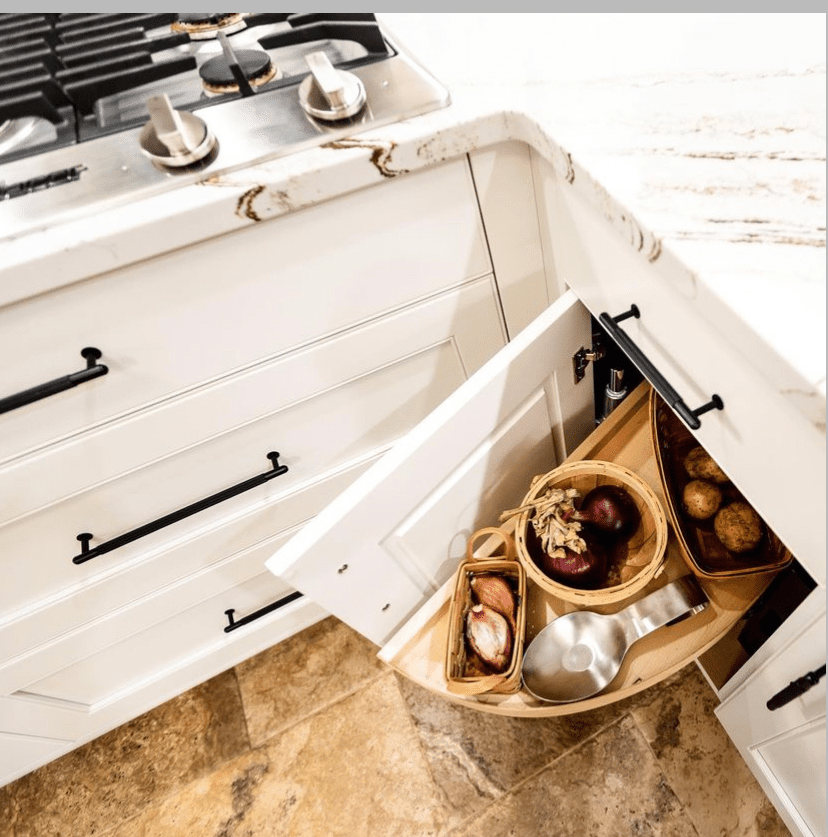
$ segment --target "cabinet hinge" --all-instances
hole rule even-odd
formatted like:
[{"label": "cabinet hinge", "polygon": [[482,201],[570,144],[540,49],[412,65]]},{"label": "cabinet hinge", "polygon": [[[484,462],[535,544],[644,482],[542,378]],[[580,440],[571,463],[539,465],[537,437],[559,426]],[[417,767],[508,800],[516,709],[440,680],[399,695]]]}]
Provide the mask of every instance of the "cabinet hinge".
[{"label": "cabinet hinge", "polygon": [[598,361],[605,357],[606,352],[599,339],[593,339],[593,345],[589,351],[583,346],[572,356],[574,379],[574,383],[577,384],[585,377],[587,367],[590,361]]}]

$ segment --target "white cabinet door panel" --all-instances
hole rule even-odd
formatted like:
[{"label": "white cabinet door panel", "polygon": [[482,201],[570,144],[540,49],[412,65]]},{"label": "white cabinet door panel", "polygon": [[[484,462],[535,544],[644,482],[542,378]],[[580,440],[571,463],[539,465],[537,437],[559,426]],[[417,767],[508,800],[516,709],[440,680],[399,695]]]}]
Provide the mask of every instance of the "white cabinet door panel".
[{"label": "white cabinet door panel", "polygon": [[[557,276],[568,283],[597,318],[603,313],[618,317],[636,304],[641,317],[624,320],[620,327],[693,410],[709,402],[714,392],[723,399],[724,409],[705,413],[694,435],[807,570],[820,584],[825,582],[826,529],[825,430],[824,404],[813,420],[793,406],[799,396],[795,378],[780,374],[774,383],[770,361],[761,365],[747,337],[734,331],[731,318],[720,324],[695,303],[705,288],[695,286],[667,252],[634,252],[655,242],[645,242],[639,229],[630,221],[630,242],[616,232],[599,211],[573,189],[563,187],[549,165],[541,166],[543,196],[551,225],[549,233]],[[796,486],[796,490],[779,490],[779,486]]]},{"label": "white cabinet door panel", "polygon": [[790,813],[795,812],[808,830],[802,833],[822,837],[826,834],[826,764],[825,760],[826,746],[826,720],[823,718],[794,730],[753,749],[753,755],[770,780],[778,785],[780,795],[790,800]]},{"label": "white cabinet door panel", "polygon": [[802,695],[775,710],[768,710],[766,702],[790,683],[825,664],[826,655],[825,590],[818,587],[800,607],[805,615],[817,608],[822,611],[810,620],[799,618],[797,612],[778,630],[788,634],[781,650],[774,654],[717,708],[716,714],[769,797],[796,837],[826,837],[826,781],[826,681],[824,677]]},{"label": "white cabinet door panel", "polygon": [[399,442],[394,448],[267,562],[267,568],[379,645],[386,641],[451,573],[465,550],[465,538],[478,526],[492,525],[503,508],[521,499],[532,475],[551,469],[593,429],[593,400],[591,375],[575,385],[570,356],[590,340],[590,316],[573,293],[567,292]]}]

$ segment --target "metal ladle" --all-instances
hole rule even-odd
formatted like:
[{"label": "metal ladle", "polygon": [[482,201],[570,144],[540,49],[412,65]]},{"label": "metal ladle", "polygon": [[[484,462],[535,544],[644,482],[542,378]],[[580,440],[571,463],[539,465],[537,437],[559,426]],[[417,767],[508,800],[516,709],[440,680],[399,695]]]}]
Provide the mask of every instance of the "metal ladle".
[{"label": "metal ladle", "polygon": [[687,575],[674,581],[614,614],[604,615],[589,611],[578,611],[557,618],[543,629],[530,644],[523,658],[522,675],[524,687],[537,698],[552,703],[567,703],[585,699],[599,693],[614,679],[631,645],[653,631],[700,612],[707,607],[709,601],[693,576]]}]

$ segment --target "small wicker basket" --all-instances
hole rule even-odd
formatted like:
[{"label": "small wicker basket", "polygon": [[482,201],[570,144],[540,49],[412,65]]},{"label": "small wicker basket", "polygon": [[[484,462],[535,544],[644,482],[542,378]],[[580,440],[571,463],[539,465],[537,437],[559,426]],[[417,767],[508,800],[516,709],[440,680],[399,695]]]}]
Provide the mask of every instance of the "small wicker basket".
[{"label": "small wicker basket", "polygon": [[564,465],[536,478],[521,505],[527,505],[543,494],[548,488],[576,488],[582,496],[597,486],[610,484],[622,487],[630,494],[641,515],[640,525],[626,545],[625,556],[616,559],[615,575],[621,579],[610,586],[596,589],[579,589],[559,583],[544,573],[532,557],[540,549],[530,525],[530,511],[521,511],[516,524],[515,538],[518,557],[525,568],[529,579],[557,598],[583,606],[591,606],[609,604],[625,600],[640,590],[663,570],[668,536],[667,518],[661,504],[650,486],[630,470],[614,463],[595,460],[584,460]]},{"label": "small wicker basket", "polygon": [[[526,616],[526,575],[523,567],[517,559],[514,541],[509,534],[498,528],[483,528],[474,533],[468,541],[466,559],[459,565],[455,578],[454,592],[450,604],[445,672],[448,692],[460,695],[478,695],[486,692],[503,693],[515,693],[521,688],[521,672]],[[465,638],[465,620],[467,612],[474,604],[470,582],[476,575],[501,575],[512,588],[516,603],[511,659],[507,670],[502,673],[489,674],[473,671]],[[483,536],[496,536],[502,540],[502,552],[486,557],[474,557],[474,549]]]}]

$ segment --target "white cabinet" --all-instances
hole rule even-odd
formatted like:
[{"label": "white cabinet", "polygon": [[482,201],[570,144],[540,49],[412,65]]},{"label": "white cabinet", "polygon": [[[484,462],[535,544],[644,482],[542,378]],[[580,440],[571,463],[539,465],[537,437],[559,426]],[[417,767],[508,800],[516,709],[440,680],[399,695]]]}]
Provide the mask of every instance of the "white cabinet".
[{"label": "white cabinet", "polygon": [[[522,331],[488,363],[268,561],[267,568],[381,645],[387,643],[380,656],[389,661],[405,647],[424,682],[439,677],[445,646],[440,613],[441,597],[474,528],[496,524],[498,512],[518,504],[532,475],[554,468],[591,429],[592,395],[589,377],[579,387],[572,382],[572,353],[589,342],[589,314],[615,316],[637,304],[642,316],[623,325],[645,355],[681,394],[692,410],[719,394],[725,408],[705,413],[695,434],[816,581],[824,618],[825,538],[825,429],[814,425],[765,379],[727,334],[701,316],[692,304],[692,296],[655,253],[636,252],[573,190],[560,183],[545,162],[534,157],[540,217],[548,222],[539,228],[548,292],[563,282],[571,289]],[[761,745],[762,758],[785,791],[771,796],[782,810],[802,808],[801,817],[813,820],[814,798],[802,784],[824,769],[824,722],[811,718]],[[725,632],[696,636],[684,657],[653,647],[649,682],[673,672],[675,660],[689,661],[710,648]],[[743,595],[743,611],[768,582],[753,580],[711,584],[712,598]],[[539,707],[516,700],[490,696],[473,704],[481,710],[526,715],[542,713]],[[807,776],[794,771],[793,742],[803,747],[803,760],[815,762]],[[789,648],[798,677],[810,664],[796,645]],[[790,632],[801,626],[802,612],[795,612],[786,624]],[[731,698],[737,715],[752,690]],[[488,183],[496,181],[488,156],[484,163]],[[593,708],[590,700],[555,711]],[[778,491],[780,485],[796,486],[796,491]],[[727,610],[717,599],[715,611]]]},{"label": "white cabinet", "polygon": [[[269,222],[265,222],[0,307],[0,345],[19,362],[6,366],[0,387],[4,398],[82,366],[81,348],[97,346],[109,371],[100,378],[0,413],[0,550],[6,582],[0,604],[0,783],[7,782],[306,627],[327,614],[323,607],[265,570],[265,559],[503,346],[508,336],[468,162],[461,159]],[[276,451],[285,473],[263,482],[253,478],[275,472],[266,454]],[[255,620],[226,632],[226,609]],[[105,550],[84,562],[77,536],[91,532],[88,548]]]},{"label": "white cabinet", "polygon": [[803,837],[823,837],[826,833],[826,682],[824,676],[802,695],[774,710],[768,708],[767,701],[794,681],[824,666],[826,657],[825,591],[817,588],[795,612],[796,618],[785,622],[767,645],[758,652],[759,666],[748,679],[724,699],[715,712],[758,780],[794,834]]}]

